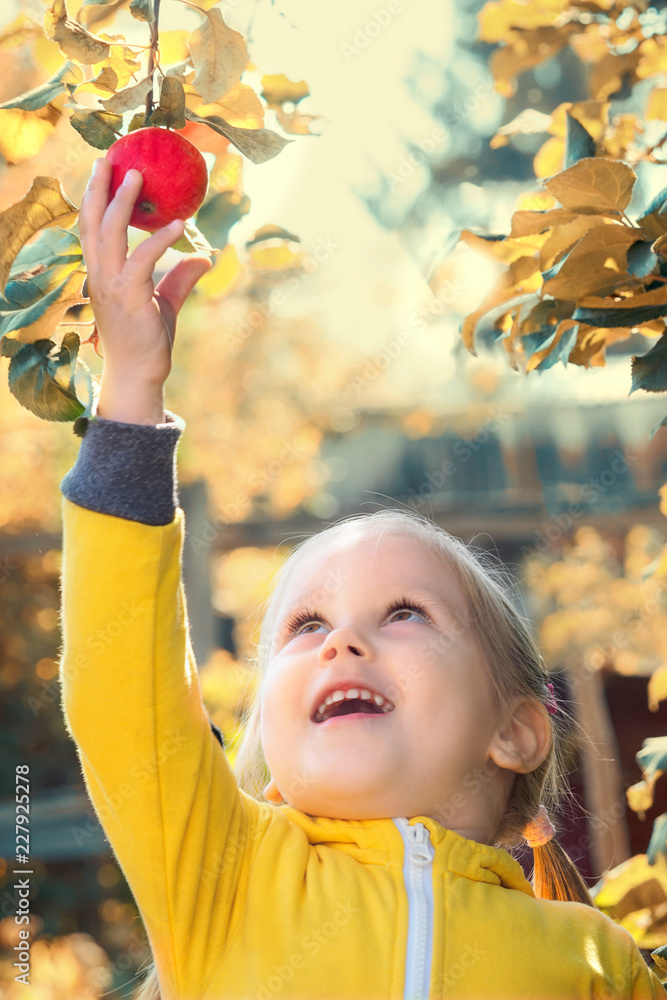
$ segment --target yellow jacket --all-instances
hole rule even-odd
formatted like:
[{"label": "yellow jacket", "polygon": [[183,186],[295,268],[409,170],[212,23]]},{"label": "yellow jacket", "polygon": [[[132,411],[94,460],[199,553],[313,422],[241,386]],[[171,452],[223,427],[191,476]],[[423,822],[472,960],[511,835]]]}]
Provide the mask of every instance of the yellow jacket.
[{"label": "yellow jacket", "polygon": [[67,726],[77,745],[87,790],[140,910],[160,974],[163,1000],[263,1000],[287,997],[311,1000],[398,1000],[429,997],[462,1000],[576,1000],[654,1000],[665,995],[659,980],[647,967],[628,932],[600,912],[581,904],[537,900],[518,863],[504,850],[470,841],[425,816],[356,821],[311,817],[291,807],[259,802],[239,790],[226,756],[211,731],[191,648],[181,569],[185,517],[179,506],[171,524],[146,524],[84,508],[64,497],[63,502],[62,647],[61,664],[62,700]]}]

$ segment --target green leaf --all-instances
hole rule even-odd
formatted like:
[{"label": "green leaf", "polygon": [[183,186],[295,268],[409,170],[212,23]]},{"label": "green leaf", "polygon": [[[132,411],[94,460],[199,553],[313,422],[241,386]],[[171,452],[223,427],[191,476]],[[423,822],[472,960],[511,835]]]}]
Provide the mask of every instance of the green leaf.
[{"label": "green leaf", "polygon": [[642,749],[635,755],[635,759],[642,772],[643,776],[645,780],[655,780],[660,772],[667,770],[667,736],[651,737],[644,740],[642,744]]},{"label": "green leaf", "polygon": [[17,97],[0,104],[0,110],[15,108],[28,111],[34,111],[45,106],[68,89],[68,85],[62,79],[73,70],[73,64],[67,60],[58,71],[47,80],[38,86]]},{"label": "green leaf", "polygon": [[[632,387],[629,394],[639,388],[653,392],[667,391],[667,334],[665,332],[651,350],[644,355],[640,356],[633,355],[631,367],[632,373]],[[665,739],[665,752],[667,755],[667,739]],[[667,312],[667,306],[663,307]]]},{"label": "green leaf", "polygon": [[199,210],[195,218],[197,227],[212,245],[222,248],[227,244],[230,229],[243,215],[249,212],[251,204],[249,197],[245,194],[240,198],[236,192],[230,191],[222,191],[206,201]]},{"label": "green leaf", "polygon": [[127,127],[127,133],[136,130],[145,126],[145,110],[144,110],[135,114],[130,121]]},{"label": "green leaf", "polygon": [[[11,356],[8,373],[9,389],[21,405],[42,419],[53,421],[72,421],[84,414],[88,408],[77,398],[75,380],[78,352],[80,341],[78,334],[69,331],[64,336],[59,350],[54,354],[57,345],[52,340],[39,340],[32,344],[3,344],[5,354]],[[87,367],[79,362],[83,370]]]},{"label": "green leaf", "polygon": [[[655,963],[659,971],[663,974],[667,972],[667,944],[659,947],[651,951],[651,957]],[[667,989],[667,987],[664,980],[662,982],[663,988]]]},{"label": "green leaf", "polygon": [[667,232],[667,187],[665,187],[654,197],[642,215],[638,217],[637,222],[654,240]]},{"label": "green leaf", "polygon": [[629,273],[637,277],[643,278],[652,273],[659,262],[659,258],[652,250],[652,241],[647,241],[639,240],[632,244],[627,251],[627,269]]},{"label": "green leaf", "polygon": [[67,230],[57,226],[53,226],[42,231],[37,239],[32,243],[24,245],[17,255],[11,267],[9,274],[9,280],[16,280],[20,274],[30,269],[41,266],[47,268],[64,260],[83,260],[77,225]]},{"label": "green leaf", "polygon": [[186,123],[185,116],[185,95],[182,82],[174,76],[165,76],[162,81],[159,103],[150,116],[150,126],[165,126],[176,130],[185,128]]},{"label": "green leaf", "polygon": [[253,129],[238,128],[231,125],[222,118],[216,115],[204,117],[198,115],[186,108],[185,113],[185,118],[190,121],[195,121],[207,125],[219,134],[224,136],[252,162],[258,164],[273,158],[289,143],[295,141],[283,138],[273,131],[265,128]]},{"label": "green leaf", "polygon": [[556,334],[557,324],[552,325],[545,325],[540,330],[526,334],[521,337],[521,343],[527,358],[537,351],[547,347],[553,340]]},{"label": "green leaf", "polygon": [[206,253],[210,255],[214,254],[215,250],[208,242],[205,237],[192,222],[186,221],[184,233],[179,240],[174,243],[171,248],[186,253]]},{"label": "green leaf", "polygon": [[587,157],[596,157],[596,144],[594,139],[582,124],[570,114],[566,112],[566,121],[567,127],[566,138],[565,155],[563,169],[568,168],[581,159]]},{"label": "green leaf", "polygon": [[151,0],[131,0],[129,7],[130,12],[134,18],[143,21],[150,22],[153,18],[152,5]]},{"label": "green leaf", "polygon": [[57,285],[49,292],[27,307],[19,310],[12,310],[0,311],[0,336],[29,326],[43,316],[49,307],[57,301],[63,293],[69,280],[70,274],[64,280]]},{"label": "green leaf", "polygon": [[572,318],[588,325],[603,328],[630,327],[667,315],[667,303],[633,308],[612,308],[604,309],[579,307],[572,313]]},{"label": "green leaf", "polygon": [[98,149],[108,149],[119,137],[119,130],[122,125],[122,115],[115,114],[105,111],[74,111],[70,119],[70,123],[81,135],[88,144]]},{"label": "green leaf", "polygon": [[661,420],[652,427],[649,433],[649,441],[652,441],[654,437],[659,430],[663,426],[667,426],[667,414]]},{"label": "green leaf", "polygon": [[667,857],[667,813],[663,813],[655,819],[649,844],[646,852],[649,864],[653,865],[656,861],[657,855],[661,854]]},{"label": "green leaf", "polygon": [[550,368],[560,359],[565,367],[567,367],[569,356],[576,343],[579,327],[575,325],[564,332],[560,338],[556,346],[551,350],[547,356],[540,361],[535,370],[541,371]]}]

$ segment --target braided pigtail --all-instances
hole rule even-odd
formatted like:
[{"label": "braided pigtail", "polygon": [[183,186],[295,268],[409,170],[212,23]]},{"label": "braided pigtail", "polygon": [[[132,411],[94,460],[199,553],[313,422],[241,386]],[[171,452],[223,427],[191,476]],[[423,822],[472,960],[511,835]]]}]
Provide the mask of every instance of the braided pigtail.
[{"label": "braided pigtail", "polygon": [[555,829],[544,806],[541,804],[535,816],[526,826],[523,831],[524,839],[533,848],[534,858],[533,887],[536,897],[545,899],[580,902],[595,908],[595,904],[583,879],[576,866],[555,838]]}]

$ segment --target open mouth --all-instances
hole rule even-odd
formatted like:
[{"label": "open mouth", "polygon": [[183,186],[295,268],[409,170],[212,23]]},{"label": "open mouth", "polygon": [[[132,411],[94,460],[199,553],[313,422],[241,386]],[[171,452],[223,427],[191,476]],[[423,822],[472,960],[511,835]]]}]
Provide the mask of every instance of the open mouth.
[{"label": "open mouth", "polygon": [[370,715],[385,715],[392,711],[394,706],[381,696],[375,698],[364,698],[358,697],[346,698],[322,705],[317,709],[312,718],[315,723],[322,723],[336,717]]}]

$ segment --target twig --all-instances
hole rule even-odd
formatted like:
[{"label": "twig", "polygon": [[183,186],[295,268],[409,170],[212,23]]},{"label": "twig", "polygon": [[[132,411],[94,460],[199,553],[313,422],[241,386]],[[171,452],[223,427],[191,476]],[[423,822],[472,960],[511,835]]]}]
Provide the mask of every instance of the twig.
[{"label": "twig", "polygon": [[159,42],[158,23],[159,16],[160,0],[153,0],[153,13],[150,23],[151,41],[149,54],[148,69],[147,75],[151,77],[152,86],[146,98],[145,117],[145,123],[151,115],[154,106],[153,95],[155,60]]}]

